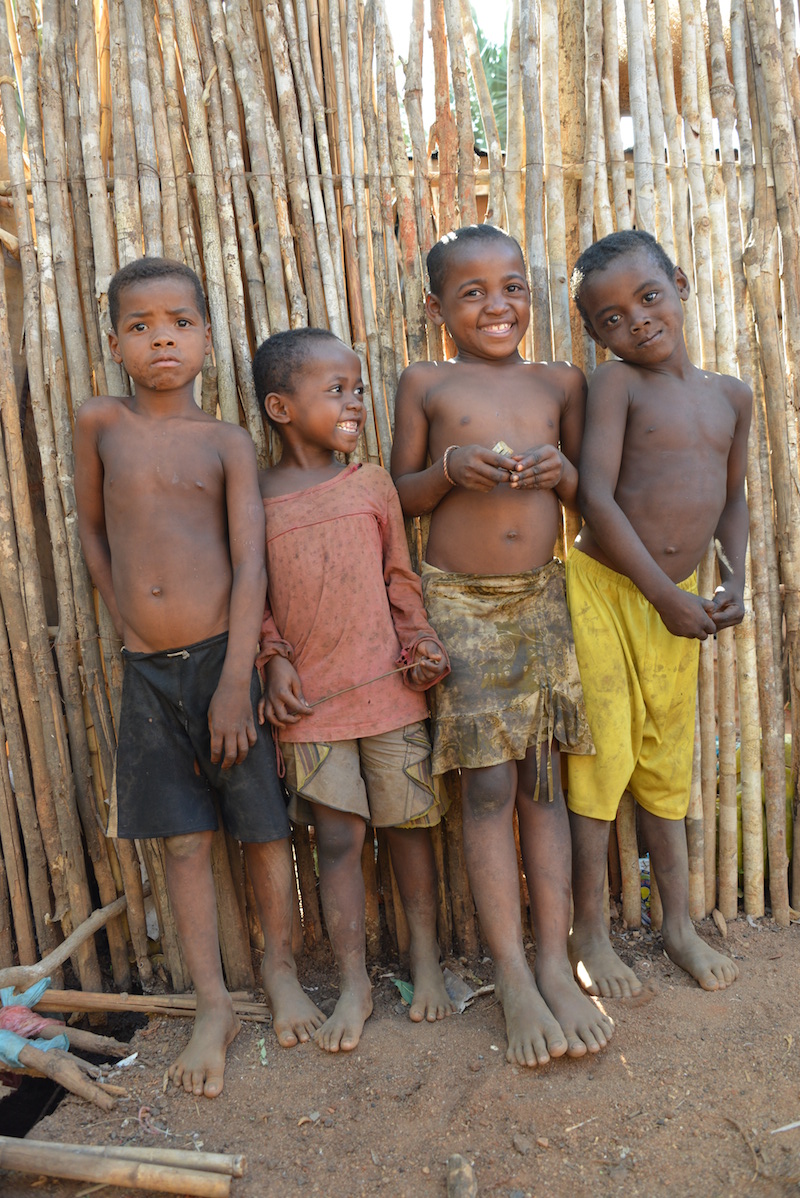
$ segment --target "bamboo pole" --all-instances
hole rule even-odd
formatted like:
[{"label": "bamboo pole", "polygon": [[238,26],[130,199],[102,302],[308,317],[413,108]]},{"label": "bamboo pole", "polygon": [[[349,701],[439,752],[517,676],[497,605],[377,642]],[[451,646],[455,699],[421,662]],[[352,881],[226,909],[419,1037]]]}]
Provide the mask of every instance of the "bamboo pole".
[{"label": "bamboo pole", "polygon": [[634,132],[634,149],[633,153],[635,185],[637,226],[652,233],[656,232],[655,207],[655,190],[650,132],[650,117],[648,111],[646,65],[644,42],[645,33],[641,0],[626,0],[625,9],[627,30],[628,76],[631,112]]},{"label": "bamboo pole", "polygon": [[461,25],[466,53],[477,98],[486,141],[489,169],[489,186],[488,205],[484,218],[486,222],[503,226],[505,210],[504,168],[501,143],[490,92],[485,73],[468,0],[460,0]]},{"label": "bamboo pole", "polygon": [[520,4],[520,57],[525,119],[525,135],[526,175],[525,198],[526,238],[524,245],[526,252],[531,285],[531,325],[533,353],[537,359],[550,359],[552,352],[550,313],[543,205],[544,189],[544,136],[541,117],[539,85],[539,42],[538,11],[535,5]]},{"label": "bamboo pole", "polygon": [[457,200],[460,225],[477,224],[477,207],[475,193],[474,162],[474,143],[465,52],[459,0],[444,0],[444,11],[449,55],[451,84],[453,92],[458,149],[457,184]]},{"label": "bamboo pole", "polygon": [[[162,1163],[153,1164],[128,1159],[100,1157],[82,1152],[62,1152],[62,1145],[39,1141],[20,1141],[3,1138],[0,1144],[0,1165],[3,1169],[65,1179],[94,1182],[104,1187],[110,1185],[184,1195],[196,1195],[200,1198],[227,1198],[230,1192],[231,1176],[183,1167],[178,1168]],[[40,1054],[45,1057],[52,1054]]]}]

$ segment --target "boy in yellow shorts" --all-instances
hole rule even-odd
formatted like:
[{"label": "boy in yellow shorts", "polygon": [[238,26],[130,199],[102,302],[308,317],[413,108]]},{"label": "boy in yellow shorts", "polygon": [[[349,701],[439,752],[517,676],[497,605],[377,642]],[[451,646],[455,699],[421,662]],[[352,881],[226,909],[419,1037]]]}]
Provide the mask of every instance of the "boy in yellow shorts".
[{"label": "boy in yellow shorts", "polygon": [[[568,801],[573,842],[574,921],[570,941],[571,964],[590,992],[607,997],[633,996],[641,990],[641,982],[612,949],[604,919],[602,896],[610,824],[625,788],[632,790],[663,903],[663,939],[667,954],[706,990],[725,989],[739,974],[735,962],[711,949],[697,934],[689,916],[687,851],[684,823],[690,794],[699,641],[741,621],[748,519],[744,488],[752,394],[741,380],[704,371],[691,364],[684,341],[682,303],[689,296],[689,281],[649,233],[623,230],[599,241],[580,256],[572,276],[571,290],[591,338],[620,358],[597,367],[589,388],[578,494],[586,523],[567,562],[567,593],[588,718],[597,756],[570,758]],[[694,571],[713,536],[722,580],[712,599],[698,596]]]}]

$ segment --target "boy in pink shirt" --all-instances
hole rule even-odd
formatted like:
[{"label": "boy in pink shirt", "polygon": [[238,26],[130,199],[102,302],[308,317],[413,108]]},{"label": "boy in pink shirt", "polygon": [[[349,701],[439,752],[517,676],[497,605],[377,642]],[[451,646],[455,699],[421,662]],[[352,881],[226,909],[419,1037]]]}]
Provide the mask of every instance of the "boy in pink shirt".
[{"label": "boy in pink shirt", "polygon": [[301,328],[278,334],[264,342],[253,359],[257,393],[284,446],[280,463],[262,476],[261,489],[266,514],[269,591],[258,662],[265,667],[266,690],[259,713],[278,729],[293,820],[315,825],[323,908],[342,983],[335,1011],[314,1036],[321,1047],[333,1052],[355,1048],[372,1007],[365,957],[364,898],[361,856],[367,824],[385,828],[409,927],[414,1021],[439,1019],[453,1011],[442,980],[436,931],[436,875],[428,828],[439,822],[441,811],[431,769],[424,691],[448,672],[447,656],[425,616],[419,580],[411,568],[398,496],[386,471],[374,465],[342,465],[335,455],[353,452],[365,420],[360,362],[356,354],[326,330]]}]

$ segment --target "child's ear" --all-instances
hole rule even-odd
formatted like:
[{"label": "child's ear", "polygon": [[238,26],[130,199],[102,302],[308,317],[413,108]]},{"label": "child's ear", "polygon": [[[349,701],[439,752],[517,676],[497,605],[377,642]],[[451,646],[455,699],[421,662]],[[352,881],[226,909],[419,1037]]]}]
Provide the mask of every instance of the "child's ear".
[{"label": "child's ear", "polygon": [[596,332],[589,322],[583,321],[583,327],[593,341],[599,346],[604,349],[607,348],[606,344]]},{"label": "child's ear", "polygon": [[690,283],[688,278],[684,271],[678,265],[675,269],[674,280],[677,291],[682,301],[686,301],[690,293]]},{"label": "child's ear", "polygon": [[425,306],[426,312],[430,320],[439,327],[444,324],[444,316],[441,310],[441,303],[438,296],[429,291],[425,298]]},{"label": "child's ear", "polygon": [[108,333],[109,346],[112,359],[118,364],[122,364],[122,356],[119,347],[118,337],[116,331],[112,328]]},{"label": "child's ear", "polygon": [[205,324],[205,353],[207,357],[210,354],[212,349],[212,334],[210,322],[206,321]]},{"label": "child's ear", "polygon": [[289,424],[291,419],[286,397],[278,393],[272,392],[267,394],[264,401],[264,409],[270,420],[277,424]]}]

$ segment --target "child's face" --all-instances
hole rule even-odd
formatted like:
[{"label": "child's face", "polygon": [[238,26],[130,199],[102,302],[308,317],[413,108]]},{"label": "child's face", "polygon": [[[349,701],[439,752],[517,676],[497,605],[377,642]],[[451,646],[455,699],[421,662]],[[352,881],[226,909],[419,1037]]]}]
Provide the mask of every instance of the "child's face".
[{"label": "child's face", "polygon": [[[289,396],[267,396],[267,404],[276,399],[281,402],[284,414],[283,422],[291,425],[294,435],[310,446],[333,452],[352,453],[365,422],[361,365],[358,355],[342,343],[327,339],[312,347],[293,382],[294,390]],[[270,415],[275,415],[274,409],[270,409]]]},{"label": "child's face", "polygon": [[523,259],[517,246],[510,239],[507,245],[497,240],[486,244],[466,243],[453,245],[440,295],[429,294],[426,301],[427,313],[436,324],[445,325],[457,347],[459,359],[498,362],[517,356],[517,348],[522,341],[530,319],[530,296]]},{"label": "child's face", "polygon": [[683,302],[689,295],[689,283],[683,271],[677,268],[671,278],[644,249],[620,255],[604,269],[591,274],[581,288],[581,302],[588,316],[585,327],[595,341],[624,361],[649,368],[653,368],[668,361],[677,349],[683,349]]},{"label": "child's face", "polygon": [[191,384],[202,369],[204,359],[211,346],[211,332],[204,313],[198,312],[194,290],[189,282],[178,277],[167,276],[132,284],[121,291],[118,327],[108,335],[113,360],[122,363],[137,387],[159,392],[174,391]]}]

